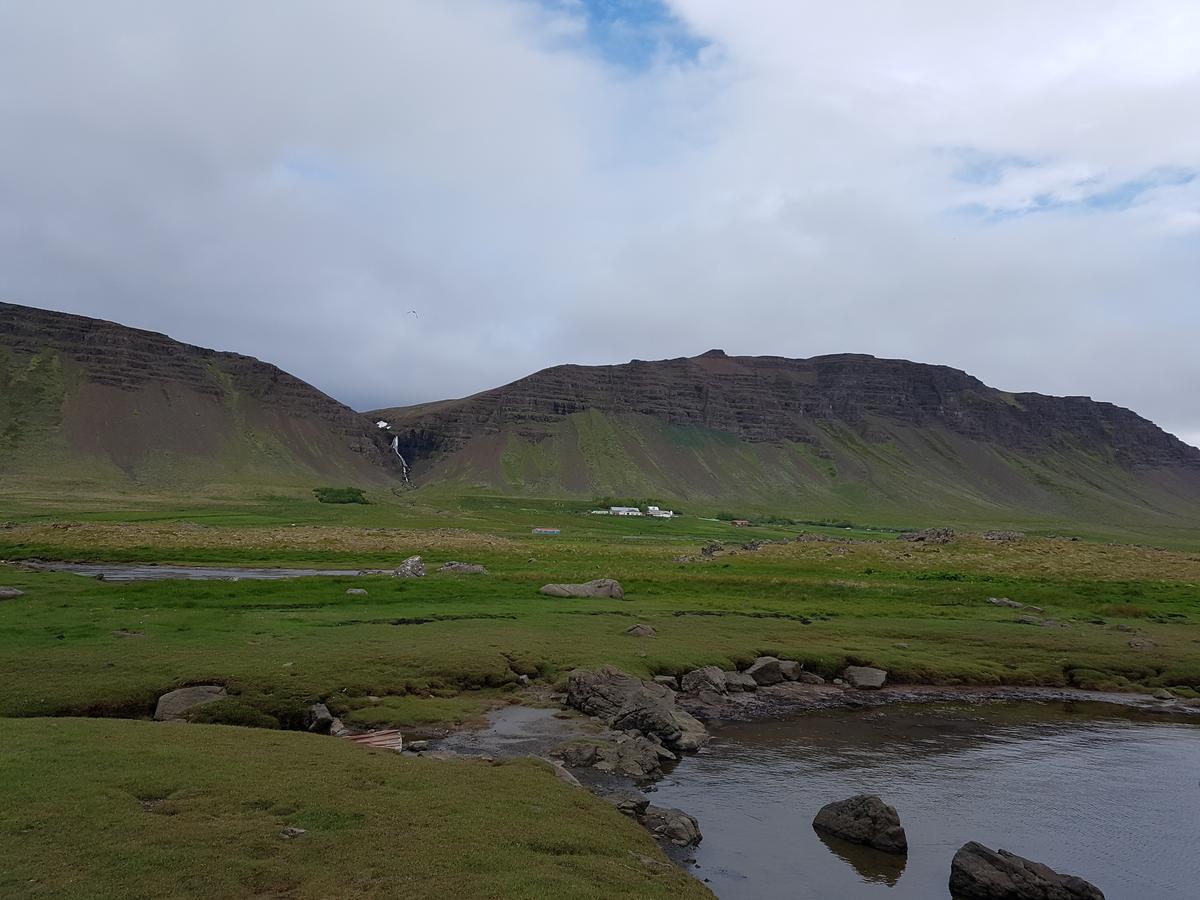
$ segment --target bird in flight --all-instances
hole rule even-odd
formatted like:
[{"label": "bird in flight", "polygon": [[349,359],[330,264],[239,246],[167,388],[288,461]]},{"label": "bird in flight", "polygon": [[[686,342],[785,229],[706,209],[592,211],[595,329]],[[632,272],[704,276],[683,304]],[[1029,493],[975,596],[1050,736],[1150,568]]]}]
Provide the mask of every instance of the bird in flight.
[{"label": "bird in flight", "polygon": [[416,311],[414,310],[409,310],[409,314],[413,315],[415,319],[416,318],[419,319],[419,317]]}]

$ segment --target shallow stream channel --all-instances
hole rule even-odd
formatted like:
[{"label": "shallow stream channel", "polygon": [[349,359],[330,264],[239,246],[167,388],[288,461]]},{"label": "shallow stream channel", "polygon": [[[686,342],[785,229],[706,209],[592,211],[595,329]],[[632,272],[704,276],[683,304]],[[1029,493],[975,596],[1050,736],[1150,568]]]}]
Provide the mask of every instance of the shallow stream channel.
[{"label": "shallow stream channel", "polygon": [[[967,840],[1005,849],[1091,881],[1111,900],[1194,900],[1200,893],[1200,724],[1090,702],[908,705],[801,713],[787,719],[744,723],[708,723],[713,738],[699,753],[687,757],[650,789],[653,804],[684,810],[697,818],[704,838],[683,862],[723,900],[855,900],[859,898],[930,900],[947,897],[951,857]],[[897,809],[908,836],[908,857],[898,857],[817,834],[811,823],[821,806],[860,793],[877,794]],[[438,749],[503,756],[544,753],[549,744],[569,737],[578,725],[555,718],[552,711],[513,707],[493,715],[491,728],[450,736]]]}]

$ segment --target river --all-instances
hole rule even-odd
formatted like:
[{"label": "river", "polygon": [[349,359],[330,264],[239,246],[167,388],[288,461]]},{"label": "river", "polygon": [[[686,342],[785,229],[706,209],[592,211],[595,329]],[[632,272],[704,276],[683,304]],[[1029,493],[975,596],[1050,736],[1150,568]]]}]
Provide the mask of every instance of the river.
[{"label": "river", "polygon": [[[658,785],[651,802],[682,809],[697,817],[705,838],[694,851],[693,871],[723,900],[854,900],[860,898],[923,900],[946,897],[950,863],[956,849],[969,840],[1003,848],[1094,882],[1110,900],[1193,900],[1200,892],[1200,724],[1154,719],[1102,705],[1060,704],[897,706],[871,710],[809,713],[788,720],[712,726],[713,740],[698,754],[685,760]],[[819,836],[810,825],[821,805],[859,793],[877,793],[897,809],[909,838],[907,860]]]}]

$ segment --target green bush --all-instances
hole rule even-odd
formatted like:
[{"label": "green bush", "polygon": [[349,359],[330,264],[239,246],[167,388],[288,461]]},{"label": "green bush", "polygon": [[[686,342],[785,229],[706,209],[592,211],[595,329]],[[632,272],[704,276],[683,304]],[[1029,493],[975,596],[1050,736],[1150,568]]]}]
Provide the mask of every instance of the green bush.
[{"label": "green bush", "polygon": [[336,504],[368,504],[370,500],[366,498],[364,490],[352,487],[337,488],[331,487],[322,487],[312,490],[318,502]]}]

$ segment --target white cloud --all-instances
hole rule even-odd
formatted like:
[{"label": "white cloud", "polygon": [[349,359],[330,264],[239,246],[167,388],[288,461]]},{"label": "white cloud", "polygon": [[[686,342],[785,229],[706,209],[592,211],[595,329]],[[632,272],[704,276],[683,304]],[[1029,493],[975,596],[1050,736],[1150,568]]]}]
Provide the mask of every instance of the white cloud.
[{"label": "white cloud", "polygon": [[1186,0],[975,3],[921,0],[901,4],[672,0],[671,8],[709,46],[692,62],[667,53],[634,71],[585,46],[584,5],[485,0],[433,3],[212,2],[199,5],[41,2],[0,4],[0,292],[6,299],[112,318],[274,361],[359,407],[412,402],[484,389],[553,362],[607,362],[695,353],[716,345],[738,353],[872,352],[961,366],[1004,389],[1089,394],[1132,407],[1175,430],[1200,434],[1197,280],[1200,275],[1200,182],[1163,184],[1162,174],[1200,170],[1200,7]]}]

